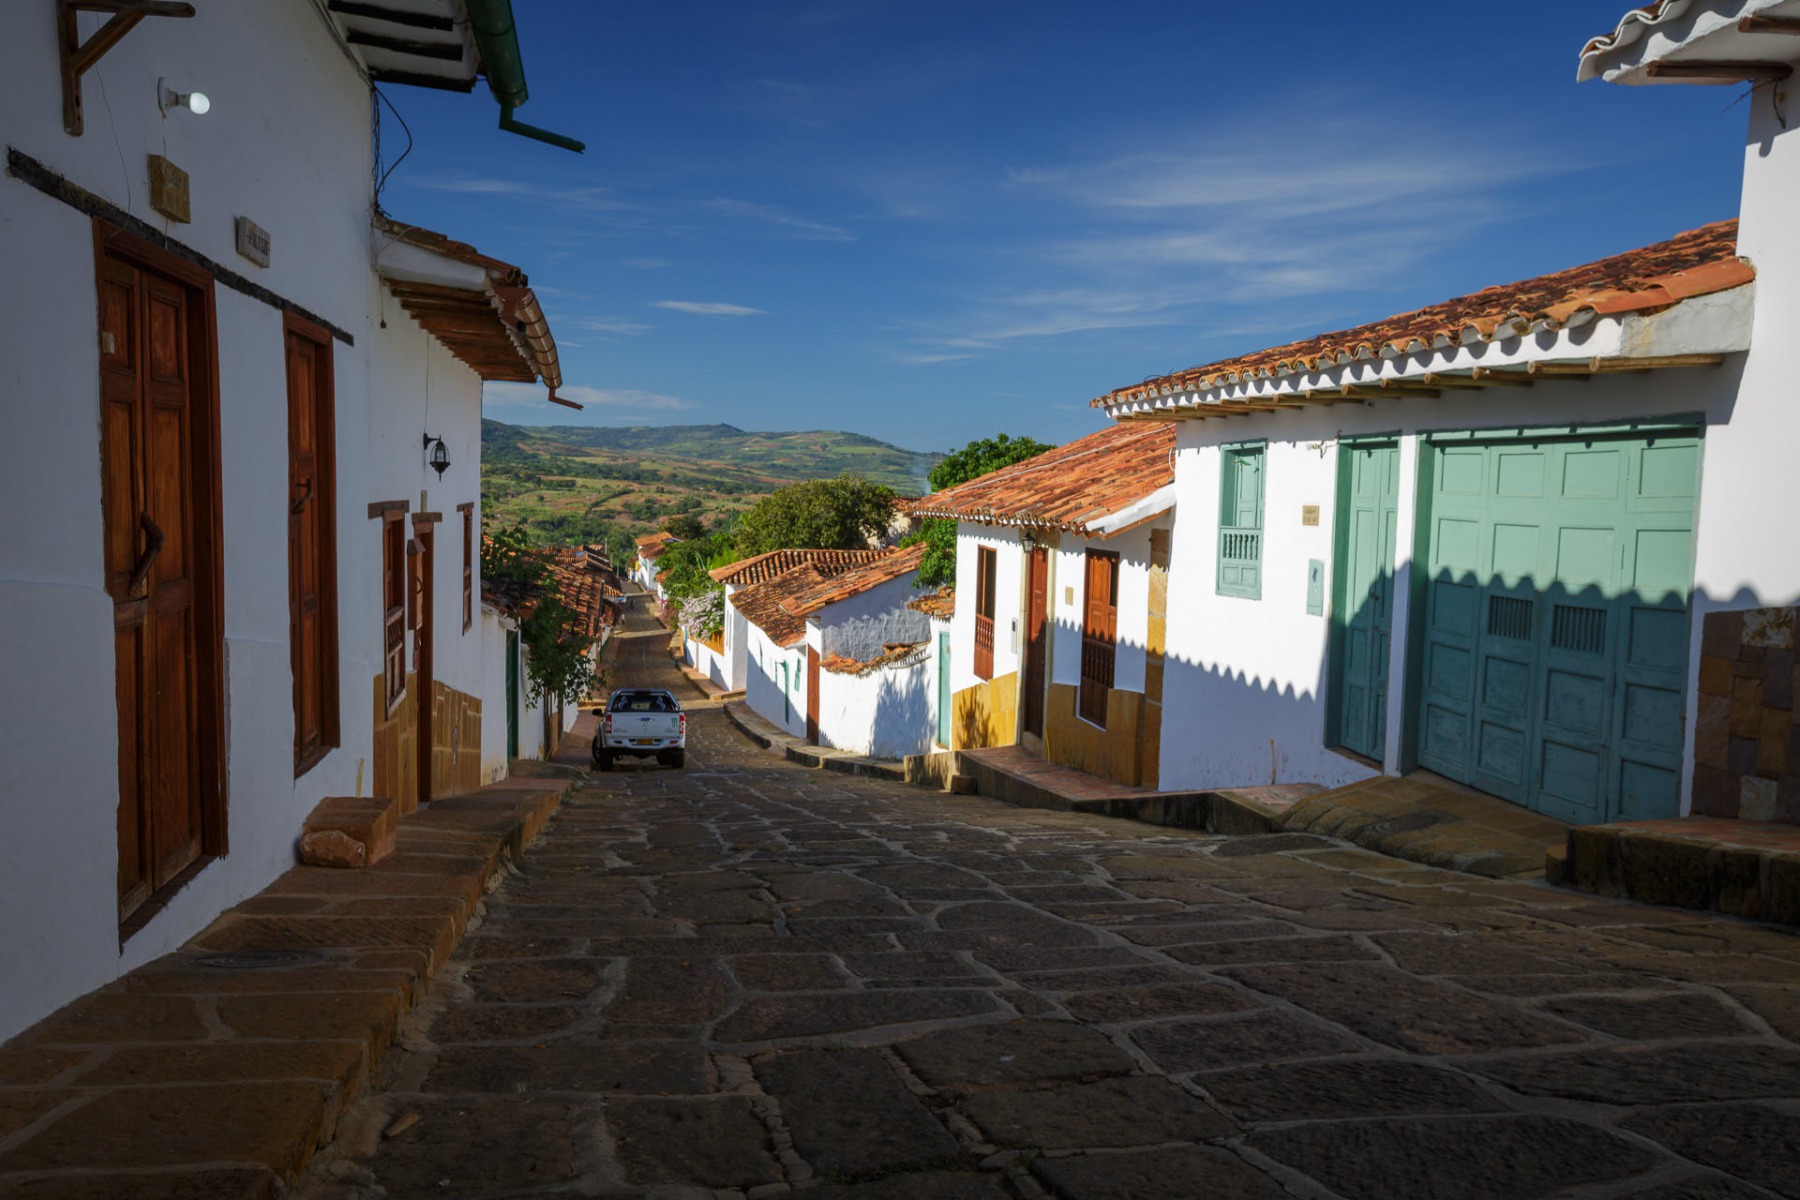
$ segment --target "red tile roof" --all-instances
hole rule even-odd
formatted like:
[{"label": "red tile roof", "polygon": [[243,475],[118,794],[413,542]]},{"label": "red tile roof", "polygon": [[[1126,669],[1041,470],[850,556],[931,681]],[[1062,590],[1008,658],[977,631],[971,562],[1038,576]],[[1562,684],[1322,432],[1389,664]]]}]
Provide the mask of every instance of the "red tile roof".
[{"label": "red tile roof", "polygon": [[1737,221],[1730,219],[1687,232],[1668,241],[1559,272],[1482,291],[1372,323],[1193,368],[1118,389],[1091,402],[1095,406],[1109,406],[1175,392],[1199,391],[1248,378],[1270,378],[1325,369],[1358,358],[1378,357],[1386,350],[1404,354],[1441,345],[1511,336],[1529,328],[1561,329],[1579,313],[1607,316],[1664,309],[1690,297],[1727,290],[1753,281],[1755,269],[1736,254]]},{"label": "red tile roof", "polygon": [[927,497],[915,504],[914,515],[981,522],[1042,526],[1087,533],[1090,523],[1139,502],[1173,481],[1174,428],[1165,423],[1119,423],[1029,459]]},{"label": "red tile roof", "polygon": [[1582,48],[1580,55],[1584,59],[1592,54],[1605,52],[1636,40],[1645,28],[1653,26],[1661,20],[1666,10],[1674,7],[1670,0],[1655,0],[1657,2],[1628,10],[1620,19],[1613,31],[1590,39]]},{"label": "red tile roof", "polygon": [[709,576],[716,582],[741,586],[755,583],[772,578],[804,563],[811,564],[823,574],[835,574],[882,557],[886,550],[781,549],[725,565],[709,572]]},{"label": "red tile roof", "polygon": [[947,585],[939,588],[937,592],[908,601],[907,607],[936,620],[947,621],[953,617],[955,608],[955,593],[953,587]]},{"label": "red tile roof", "polygon": [[647,562],[654,562],[668,546],[681,540],[669,533],[665,531],[636,538],[634,543],[640,557]]},{"label": "red tile roof", "polygon": [[810,562],[801,564],[771,578],[741,588],[732,594],[730,603],[777,645],[788,646],[804,637],[808,616],[830,605],[917,570],[927,548],[921,543],[881,553],[881,557],[828,577]]}]

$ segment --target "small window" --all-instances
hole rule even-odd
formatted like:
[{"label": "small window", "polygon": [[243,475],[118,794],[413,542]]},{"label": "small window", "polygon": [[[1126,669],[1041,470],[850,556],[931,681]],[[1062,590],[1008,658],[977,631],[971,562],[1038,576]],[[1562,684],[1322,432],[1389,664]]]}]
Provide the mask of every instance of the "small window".
[{"label": "small window", "polygon": [[1222,476],[1217,590],[1220,595],[1259,599],[1263,525],[1265,446],[1258,445],[1225,447],[1221,451]]},{"label": "small window", "polygon": [[474,606],[474,561],[473,502],[459,506],[462,520],[462,632],[466,634],[472,629]]},{"label": "small window", "polygon": [[997,579],[997,550],[984,546],[977,549],[974,673],[983,680],[992,679],[994,671],[995,619],[995,599]]},{"label": "small window", "polygon": [[405,638],[407,603],[407,554],[404,515],[402,511],[387,513],[382,526],[383,580],[383,667],[385,700],[389,714],[397,707],[405,692]]}]

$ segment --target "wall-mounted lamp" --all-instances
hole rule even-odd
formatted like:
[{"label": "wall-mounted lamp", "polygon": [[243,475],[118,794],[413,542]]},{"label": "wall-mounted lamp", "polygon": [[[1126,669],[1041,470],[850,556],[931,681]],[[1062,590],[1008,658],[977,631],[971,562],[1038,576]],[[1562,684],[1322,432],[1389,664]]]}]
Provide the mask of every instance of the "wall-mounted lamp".
[{"label": "wall-mounted lamp", "polygon": [[441,437],[434,437],[428,433],[424,435],[423,445],[431,450],[427,458],[427,465],[436,471],[440,481],[444,472],[449,468],[451,464],[444,441]]},{"label": "wall-mounted lamp", "polygon": [[204,93],[197,91],[186,93],[179,92],[167,84],[166,80],[158,79],[158,105],[165,119],[172,108],[185,108],[196,115],[203,115],[210,110],[210,100]]}]

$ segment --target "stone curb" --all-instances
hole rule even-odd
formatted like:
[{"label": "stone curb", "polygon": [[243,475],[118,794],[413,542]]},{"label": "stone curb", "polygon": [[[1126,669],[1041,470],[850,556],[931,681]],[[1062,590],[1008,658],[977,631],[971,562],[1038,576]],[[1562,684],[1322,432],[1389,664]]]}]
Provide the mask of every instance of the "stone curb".
[{"label": "stone curb", "polygon": [[1629,825],[1603,825],[1572,828],[1553,881],[1576,890],[1645,903],[1709,911],[1800,926],[1800,847],[1740,845],[1663,829],[1634,828]]},{"label": "stone curb", "polygon": [[268,1200],[285,1192],[355,1099],[366,1091],[401,1020],[453,952],[492,878],[538,834],[574,781],[568,779],[510,778],[468,794],[442,798],[398,821],[395,852],[373,866],[354,870],[299,866],[224,914],[184,946],[77,1000],[0,1047],[0,1194],[78,1200],[133,1196],[204,1196],[211,1200]]},{"label": "stone curb", "polygon": [[808,767],[904,783],[907,776],[902,762],[876,759],[813,745],[784,731],[756,713],[742,701],[730,700],[721,705],[732,723],[762,748],[782,753],[787,760]]}]

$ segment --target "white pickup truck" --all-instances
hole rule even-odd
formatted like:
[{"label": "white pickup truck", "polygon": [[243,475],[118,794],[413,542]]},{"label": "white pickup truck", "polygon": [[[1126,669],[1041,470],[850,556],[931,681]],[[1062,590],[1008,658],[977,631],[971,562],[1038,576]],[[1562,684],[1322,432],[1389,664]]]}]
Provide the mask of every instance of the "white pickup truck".
[{"label": "white pickup truck", "polygon": [[598,718],[592,753],[593,766],[600,771],[612,771],[615,758],[622,755],[638,757],[654,756],[660,764],[674,768],[684,766],[687,717],[676,698],[669,691],[656,689],[621,689],[612,693]]}]

